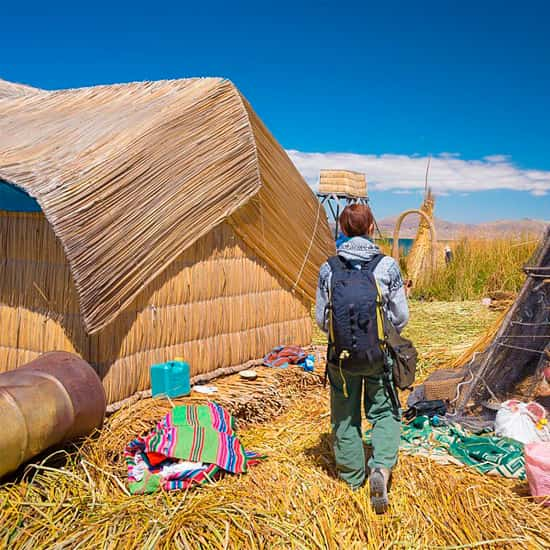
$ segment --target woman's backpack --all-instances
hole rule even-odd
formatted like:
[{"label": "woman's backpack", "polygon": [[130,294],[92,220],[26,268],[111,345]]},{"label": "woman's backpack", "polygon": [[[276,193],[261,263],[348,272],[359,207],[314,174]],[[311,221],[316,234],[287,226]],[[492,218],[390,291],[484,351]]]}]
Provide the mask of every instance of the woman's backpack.
[{"label": "woman's backpack", "polygon": [[332,272],[328,306],[329,346],[329,362],[336,364],[345,371],[356,374],[362,374],[367,364],[382,363],[384,358],[381,343],[383,339],[383,328],[381,328],[381,299],[373,272],[384,255],[378,255],[368,262],[361,262],[359,269],[341,256],[330,257],[328,262]]},{"label": "woman's backpack", "polygon": [[380,253],[367,262],[360,262],[360,270],[341,256],[330,257],[328,261],[332,271],[328,305],[329,346],[328,351],[328,361],[351,374],[365,374],[371,364],[383,364],[386,369],[391,369],[391,377],[398,388],[403,389],[410,387],[414,381],[416,367],[417,353],[411,341],[403,338],[384,314],[382,299],[374,273],[376,266],[385,256]]}]

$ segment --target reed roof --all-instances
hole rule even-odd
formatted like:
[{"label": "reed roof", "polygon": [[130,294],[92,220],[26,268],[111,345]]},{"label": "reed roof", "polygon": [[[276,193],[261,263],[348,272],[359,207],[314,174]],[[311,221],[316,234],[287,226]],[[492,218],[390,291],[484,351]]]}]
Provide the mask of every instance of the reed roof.
[{"label": "reed roof", "polygon": [[47,92],[27,85],[16,83],[14,83],[0,79],[0,99],[4,98],[17,97],[22,97],[36,94],[45,93]]},{"label": "reed roof", "polygon": [[366,175],[363,173],[347,170],[320,169],[319,192],[324,193],[348,194],[354,196],[365,197],[367,193],[367,188]]},{"label": "reed roof", "polygon": [[[315,197],[280,145],[276,142],[232,83],[220,78],[191,79],[111,85],[51,92],[26,90],[0,82],[0,178],[23,189],[38,202],[64,248],[78,292],[82,317],[88,333],[96,332],[114,319],[150,281],[168,267],[182,252],[226,219],[255,252],[306,296],[314,297],[316,270],[331,248],[328,225]],[[251,205],[256,201],[262,210],[262,221]],[[245,205],[244,213],[236,214]]]}]

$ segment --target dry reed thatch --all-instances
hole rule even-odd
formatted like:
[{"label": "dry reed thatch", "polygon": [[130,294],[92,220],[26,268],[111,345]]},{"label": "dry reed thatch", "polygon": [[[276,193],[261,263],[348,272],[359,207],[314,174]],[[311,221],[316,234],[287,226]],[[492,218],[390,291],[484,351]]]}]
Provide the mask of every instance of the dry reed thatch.
[{"label": "dry reed thatch", "polygon": [[80,354],[96,368],[102,378],[111,404],[149,387],[149,365],[182,356],[191,363],[193,375],[235,367],[262,356],[276,344],[309,344],[311,337],[309,306],[315,295],[318,268],[335,247],[322,208],[286,154],[231,83],[220,79],[192,79],[40,93],[33,96],[0,100],[0,177],[22,188],[36,198],[45,213],[0,212],[0,318],[5,329],[0,336],[0,369],[14,369],[47,350],[65,350]]},{"label": "dry reed thatch", "polygon": [[489,346],[495,335],[501,326],[504,319],[508,313],[508,309],[503,311],[477,340],[461,354],[449,363],[448,368],[458,368],[468,364],[477,353],[482,353]]},{"label": "dry reed thatch", "polygon": [[231,82],[222,79],[206,78],[106,86],[43,93],[0,99],[0,178],[21,188],[37,200],[63,246],[71,268],[85,326],[89,333],[97,332],[127,308],[143,289],[167,269],[183,252],[225,220],[267,265],[272,266],[295,290],[313,299],[318,267],[333,248],[328,225],[313,194],[288,157]]},{"label": "dry reed thatch", "polygon": [[[255,392],[274,397],[266,409],[287,411],[270,423],[240,425],[240,435],[246,447],[268,454],[268,459],[242,477],[227,477],[208,487],[184,493],[162,493],[146,496],[129,497],[124,488],[125,469],[120,450],[129,439],[145,430],[170,407],[166,402],[145,400],[112,416],[100,436],[83,443],[79,453],[59,453],[64,469],[52,459],[28,470],[24,480],[0,488],[0,541],[12,548],[58,547],[63,548],[335,548],[547,548],[550,542],[547,526],[548,512],[530,500],[525,482],[483,476],[467,468],[440,465],[419,457],[402,456],[395,473],[391,509],[385,516],[377,517],[370,508],[367,488],[354,493],[336,479],[329,434],[328,393],[315,379],[297,370],[274,371],[261,368],[258,387],[246,384],[244,393],[234,377],[219,382],[222,400],[233,388],[240,397]],[[450,338],[458,341],[463,324],[456,330],[456,303],[447,307],[447,325],[443,324],[445,304],[412,304],[422,314],[412,318],[411,333],[429,332],[433,319],[428,308],[438,306],[435,316],[442,326],[432,333],[432,344],[443,347]],[[464,323],[470,319],[465,310],[478,308],[478,304],[465,304]],[[417,319],[430,320],[425,328]],[[483,329],[491,313],[478,326]]]},{"label": "dry reed thatch", "polygon": [[152,283],[148,285],[115,321],[94,335],[86,334],[79,312],[78,298],[63,251],[50,226],[41,213],[6,213],[0,216],[0,249],[6,253],[0,268],[0,317],[3,329],[0,334],[0,371],[17,368],[46,351],[56,349],[80,354],[94,366],[102,378],[109,402],[117,401],[149,387],[149,365],[181,356],[190,361],[193,376],[245,363],[262,356],[278,343],[306,345],[312,340],[308,301],[293,293],[286,283],[274,274],[235,233],[230,225],[222,224],[185,251]]},{"label": "dry reed thatch", "polygon": [[367,184],[365,174],[347,170],[335,170],[323,169],[320,171],[319,192],[329,194],[341,194],[359,197],[367,197]]},{"label": "dry reed thatch", "polygon": [[23,97],[37,94],[46,93],[36,88],[26,85],[11,82],[0,79],[0,100],[4,98],[10,98]]}]

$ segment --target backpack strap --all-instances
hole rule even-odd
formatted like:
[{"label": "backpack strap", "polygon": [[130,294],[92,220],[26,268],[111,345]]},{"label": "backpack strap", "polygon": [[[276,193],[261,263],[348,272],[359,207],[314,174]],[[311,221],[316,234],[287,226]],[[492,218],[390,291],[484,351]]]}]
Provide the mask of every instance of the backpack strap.
[{"label": "backpack strap", "polygon": [[333,273],[337,271],[342,271],[346,270],[353,269],[353,267],[346,259],[341,256],[336,255],[328,258],[327,262],[329,265]]},{"label": "backpack strap", "polygon": [[384,254],[379,254],[375,256],[369,261],[364,264],[367,271],[373,273],[376,268],[382,259],[386,257]]},{"label": "backpack strap", "polygon": [[[338,271],[349,270],[354,269],[353,265],[345,258],[338,255],[330,257],[327,261],[330,267],[332,272]],[[367,271],[372,273],[375,269],[379,263],[385,256],[384,254],[378,254],[367,262],[361,262],[362,267]]]}]

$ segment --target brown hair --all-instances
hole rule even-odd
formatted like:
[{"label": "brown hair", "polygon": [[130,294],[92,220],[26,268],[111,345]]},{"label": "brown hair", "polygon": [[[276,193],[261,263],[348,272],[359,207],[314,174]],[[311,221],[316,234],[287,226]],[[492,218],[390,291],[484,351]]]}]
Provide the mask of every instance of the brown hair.
[{"label": "brown hair", "polygon": [[340,226],[342,230],[348,237],[361,236],[365,236],[369,235],[372,226],[374,222],[374,218],[370,208],[364,204],[353,204],[345,207],[339,219]]}]

